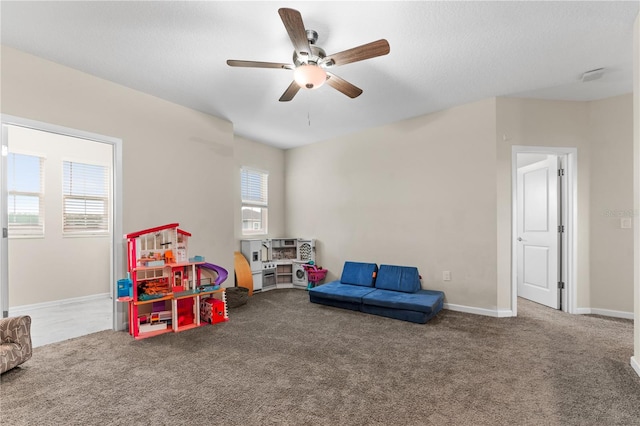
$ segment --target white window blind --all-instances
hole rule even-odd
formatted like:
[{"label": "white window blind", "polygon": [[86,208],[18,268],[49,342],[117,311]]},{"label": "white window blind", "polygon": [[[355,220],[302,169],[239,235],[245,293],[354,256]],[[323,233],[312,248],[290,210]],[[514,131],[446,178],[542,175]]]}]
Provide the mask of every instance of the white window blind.
[{"label": "white window blind", "polygon": [[36,156],[14,153],[9,153],[7,158],[8,222],[9,237],[32,236],[44,236],[44,158]]},{"label": "white window blind", "polygon": [[109,170],[106,166],[88,164],[76,162],[63,161],[63,230],[65,234],[82,234],[105,233],[109,232],[109,211],[110,199]]},{"label": "white window blind", "polygon": [[241,168],[241,175],[242,223],[243,234],[248,235],[267,234],[268,195],[268,173],[248,168]]}]

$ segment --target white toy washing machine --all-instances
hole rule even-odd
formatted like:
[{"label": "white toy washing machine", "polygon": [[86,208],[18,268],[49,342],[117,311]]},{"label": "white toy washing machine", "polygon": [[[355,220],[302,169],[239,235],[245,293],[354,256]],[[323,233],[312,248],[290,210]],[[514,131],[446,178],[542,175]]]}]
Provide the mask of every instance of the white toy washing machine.
[{"label": "white toy washing machine", "polygon": [[293,275],[292,280],[293,285],[297,287],[302,287],[306,288],[308,284],[308,280],[306,271],[303,266],[307,262],[293,261],[292,266],[292,271]]}]

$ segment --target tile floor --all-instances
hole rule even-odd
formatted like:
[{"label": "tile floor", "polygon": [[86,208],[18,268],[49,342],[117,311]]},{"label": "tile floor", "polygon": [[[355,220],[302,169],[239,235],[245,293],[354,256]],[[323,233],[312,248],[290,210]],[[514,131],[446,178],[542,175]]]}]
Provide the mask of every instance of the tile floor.
[{"label": "tile floor", "polygon": [[113,320],[113,303],[110,297],[106,296],[98,299],[88,300],[79,302],[63,303],[54,306],[39,308],[30,308],[26,310],[13,311],[9,308],[9,316],[22,315],[30,315],[32,319],[32,325],[31,330],[33,347],[37,347],[112,328]]}]

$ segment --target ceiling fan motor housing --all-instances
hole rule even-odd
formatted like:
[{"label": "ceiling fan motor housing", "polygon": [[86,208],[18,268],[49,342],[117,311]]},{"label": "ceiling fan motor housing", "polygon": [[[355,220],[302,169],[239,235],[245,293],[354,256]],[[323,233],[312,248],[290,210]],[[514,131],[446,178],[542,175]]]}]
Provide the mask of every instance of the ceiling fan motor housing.
[{"label": "ceiling fan motor housing", "polygon": [[299,55],[295,50],[293,53],[293,61],[296,67],[305,64],[323,65],[321,61],[327,56],[324,49],[314,45],[310,45],[311,54],[307,56]]}]

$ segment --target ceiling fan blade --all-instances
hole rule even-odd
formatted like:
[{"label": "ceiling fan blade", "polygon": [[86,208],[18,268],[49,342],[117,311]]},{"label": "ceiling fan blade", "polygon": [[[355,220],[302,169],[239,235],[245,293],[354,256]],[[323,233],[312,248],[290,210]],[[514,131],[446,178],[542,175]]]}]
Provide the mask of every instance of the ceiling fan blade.
[{"label": "ceiling fan blade", "polygon": [[280,102],[284,102],[291,101],[297,93],[299,91],[300,87],[295,81],[292,81],[292,82],[282,95],[279,100]]},{"label": "ceiling fan blade", "polygon": [[339,77],[334,74],[327,72],[328,79],[327,79],[326,83],[330,86],[351,98],[355,98],[362,94],[363,90],[354,85]]},{"label": "ceiling fan blade", "polygon": [[293,44],[295,50],[299,56],[309,56],[311,52],[304,25],[300,12],[296,10],[287,8],[280,8],[278,12]]},{"label": "ceiling fan blade", "polygon": [[342,65],[388,54],[390,51],[389,43],[384,38],[376,41],[337,53],[326,57],[323,62],[333,62],[333,66]]},{"label": "ceiling fan blade", "polygon": [[293,64],[278,63],[268,62],[250,61],[240,60],[227,60],[227,65],[235,67],[242,67],[265,68],[290,69],[294,68]]}]

